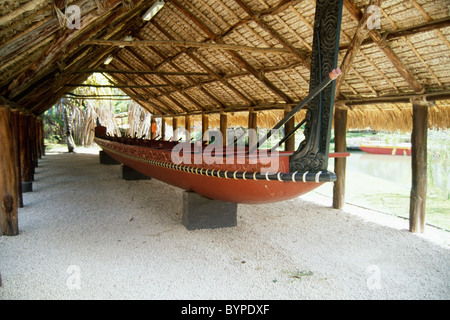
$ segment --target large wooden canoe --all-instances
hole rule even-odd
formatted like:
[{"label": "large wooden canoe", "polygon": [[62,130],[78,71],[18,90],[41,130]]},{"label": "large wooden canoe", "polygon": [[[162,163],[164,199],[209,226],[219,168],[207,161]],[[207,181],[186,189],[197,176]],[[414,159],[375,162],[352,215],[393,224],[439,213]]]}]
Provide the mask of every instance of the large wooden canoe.
[{"label": "large wooden canoe", "polygon": [[[309,172],[289,172],[289,157],[293,152],[281,152],[276,155],[268,153],[266,154],[260,150],[250,156],[245,150],[224,150],[217,147],[211,147],[212,151],[203,146],[199,148],[192,144],[191,152],[184,150],[189,150],[188,146],[174,142],[139,139],[126,139],[101,137],[97,136],[95,141],[107,154],[121,163],[145,175],[183,189],[195,192],[207,198],[238,203],[267,203],[292,199],[308,192],[320,186],[325,182],[331,182],[336,180],[335,174],[329,171]],[[341,154],[338,156],[346,156],[349,154]],[[270,171],[274,167],[278,171]],[[331,158],[337,154],[330,154]]]}]

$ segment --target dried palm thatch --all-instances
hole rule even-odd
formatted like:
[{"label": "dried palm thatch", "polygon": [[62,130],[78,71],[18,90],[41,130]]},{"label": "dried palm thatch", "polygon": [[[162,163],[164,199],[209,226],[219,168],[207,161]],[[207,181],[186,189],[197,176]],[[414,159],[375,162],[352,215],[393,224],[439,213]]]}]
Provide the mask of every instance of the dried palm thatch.
[{"label": "dried palm thatch", "polygon": [[133,102],[128,105],[128,124],[129,126],[127,132],[128,136],[139,137],[145,137],[149,138],[151,130],[151,120],[152,116],[149,112],[142,108],[136,103]]},{"label": "dried palm thatch", "polygon": [[[259,127],[270,127],[280,118],[285,107],[297,104],[309,92],[309,71],[315,7],[315,0],[170,0],[149,23],[141,18],[155,0],[117,0],[99,1],[77,0],[31,0],[17,1],[5,0],[0,5],[0,95],[29,112],[40,115],[58,101],[60,97],[80,84],[93,72],[100,70],[136,102],[156,117],[177,117],[181,126],[186,114],[194,118],[203,113],[209,114],[210,126],[217,127],[220,112],[228,113],[228,126],[247,126],[247,113],[250,107],[258,112]],[[344,0],[339,59],[339,65],[344,61],[347,51],[356,50],[336,99],[349,105],[349,128],[367,127],[388,130],[411,130],[409,96],[435,94],[436,104],[430,111],[430,127],[446,128],[450,126],[448,117],[450,45],[450,18],[448,0],[383,0],[379,7],[380,29],[367,30],[358,48],[351,43],[354,35],[362,31],[364,12],[371,0]],[[66,8],[73,4],[80,8],[80,29],[72,29],[63,24],[72,18]],[[114,58],[109,65],[102,64],[109,55]],[[132,35],[131,43],[122,40]],[[133,70],[142,72],[135,75],[128,73]],[[147,130],[135,127],[131,131]],[[384,101],[373,104],[380,97]],[[148,121],[140,121],[145,127]],[[303,114],[296,121],[301,121]]]}]

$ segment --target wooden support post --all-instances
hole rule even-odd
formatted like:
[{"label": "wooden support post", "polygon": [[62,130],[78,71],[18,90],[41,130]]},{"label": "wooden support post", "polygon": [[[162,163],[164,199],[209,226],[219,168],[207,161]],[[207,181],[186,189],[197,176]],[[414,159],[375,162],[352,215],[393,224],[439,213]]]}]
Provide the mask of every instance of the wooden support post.
[{"label": "wooden support post", "polygon": [[18,195],[17,198],[17,204],[19,208],[23,208],[23,200],[22,191],[21,176],[20,153],[20,111],[14,108],[11,112],[11,129],[13,142],[14,154],[15,167],[16,183],[16,187]]},{"label": "wooden support post", "polygon": [[[295,151],[295,133],[294,135],[288,139],[284,142],[285,151]],[[295,117],[292,117],[291,119],[287,121],[284,127],[284,134],[286,135],[293,131],[295,127]],[[292,108],[290,107],[285,107],[284,112],[284,116],[285,116],[290,112]]]},{"label": "wooden support post", "polygon": [[[29,143],[30,153],[32,166],[33,174],[35,173],[35,169],[37,166],[36,142],[35,135],[36,130],[35,121],[35,116],[30,114],[30,115],[26,116],[29,118],[29,129],[28,127]],[[33,182],[34,180],[34,175],[33,177]]]},{"label": "wooden support post", "polygon": [[209,134],[208,136],[207,131],[209,128],[209,118],[207,114],[202,113],[202,141],[209,141]]},{"label": "wooden support post", "polygon": [[38,160],[42,158],[41,141],[41,128],[42,120],[41,118],[37,118],[36,121],[36,147],[38,156]]},{"label": "wooden support post", "polygon": [[427,183],[427,135],[428,109],[429,103],[425,99],[413,98],[411,100],[413,108],[413,125],[411,137],[412,147],[411,157],[412,171],[412,184],[410,198],[410,207],[409,228],[412,233],[420,232],[424,232],[426,205]]},{"label": "wooden support post", "polygon": [[222,143],[225,147],[227,144],[227,130],[228,126],[227,119],[227,115],[225,112],[221,112],[220,115],[220,131],[222,135]]},{"label": "wooden support post", "polygon": [[0,221],[1,235],[13,236],[18,234],[18,208],[16,199],[18,195],[17,195],[15,167],[13,139],[11,129],[11,122],[10,109],[5,106],[0,106],[0,165]]},{"label": "wooden support post", "polygon": [[45,151],[44,134],[44,125],[43,120],[44,119],[40,118],[40,145],[41,155],[44,156],[45,156]]},{"label": "wooden support post", "polygon": [[249,148],[250,148],[258,142],[257,131],[257,114],[252,107],[249,109],[248,122],[248,130],[249,128],[248,135],[248,140]]},{"label": "wooden support post", "polygon": [[178,141],[178,131],[177,133],[178,125],[178,118],[174,117],[172,119],[173,134],[172,137],[172,141]]},{"label": "wooden support post", "polygon": [[[346,167],[346,157],[338,157],[334,159],[335,163],[334,170],[338,179],[334,182],[333,193],[333,208],[340,209],[344,207],[345,201],[345,189]],[[335,115],[334,122],[335,146],[335,152],[346,152],[347,150],[346,140],[347,120],[347,108],[344,106],[340,106],[336,105]]]},{"label": "wooden support post", "polygon": [[185,118],[185,124],[186,136],[186,140],[188,143],[191,139],[190,133],[191,131],[191,120],[189,116],[190,115],[186,115]]},{"label": "wooden support post", "polygon": [[29,122],[30,116],[28,116],[24,113],[21,112],[20,115],[19,127],[20,133],[20,157],[21,168],[22,188],[22,192],[32,192],[33,170],[32,165],[30,148],[29,127]]}]

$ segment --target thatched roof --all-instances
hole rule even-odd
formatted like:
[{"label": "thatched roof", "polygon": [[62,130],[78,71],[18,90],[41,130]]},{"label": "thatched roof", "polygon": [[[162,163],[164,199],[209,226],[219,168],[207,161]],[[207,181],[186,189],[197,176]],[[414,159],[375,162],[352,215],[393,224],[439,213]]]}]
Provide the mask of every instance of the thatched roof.
[{"label": "thatched roof", "polygon": [[[155,0],[140,1],[134,0],[39,0],[19,1],[5,0],[0,3],[0,96],[37,115],[42,114],[62,96],[84,81],[93,71],[103,71],[113,84],[123,86],[122,90],[143,107],[158,116],[179,116],[206,113],[233,112],[232,118],[251,108],[257,111],[267,110],[259,119],[268,123],[280,116],[285,107],[294,105],[308,94],[309,67],[315,6],[315,0],[171,0],[148,22],[141,18]],[[372,31],[366,35],[340,89],[337,100],[348,103],[350,128],[370,126],[379,129],[410,129],[411,106],[408,101],[412,95],[430,95],[428,100],[436,100],[436,106],[430,109],[430,125],[442,128],[450,127],[450,71],[450,27],[448,0],[381,0],[381,29]],[[339,62],[342,62],[369,0],[344,0]],[[66,10],[71,4],[80,7],[80,28],[74,27],[74,11]],[[103,62],[110,55],[114,58],[107,66]],[[123,42],[126,36],[132,36],[132,42]],[[127,74],[125,70],[141,71]]]}]

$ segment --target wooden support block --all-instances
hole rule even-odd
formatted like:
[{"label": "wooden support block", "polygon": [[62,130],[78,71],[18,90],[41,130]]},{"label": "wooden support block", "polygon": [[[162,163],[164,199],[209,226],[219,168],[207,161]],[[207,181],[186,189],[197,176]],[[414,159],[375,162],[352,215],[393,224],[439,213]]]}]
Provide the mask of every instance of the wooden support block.
[{"label": "wooden support block", "polygon": [[121,163],[119,162],[107,154],[105,151],[101,150],[99,152],[99,158],[100,164],[111,165],[116,165]]},{"label": "wooden support block", "polygon": [[183,204],[182,223],[188,230],[203,229],[209,229],[231,227],[235,227],[237,224],[237,203],[226,202],[217,200],[212,200],[202,196],[194,192],[185,191],[183,194]]},{"label": "wooden support block", "polygon": [[121,178],[125,180],[151,180],[151,177],[145,175],[141,173],[136,171],[133,169],[127,166],[122,164],[121,167]]}]

